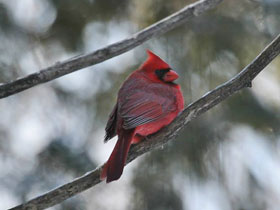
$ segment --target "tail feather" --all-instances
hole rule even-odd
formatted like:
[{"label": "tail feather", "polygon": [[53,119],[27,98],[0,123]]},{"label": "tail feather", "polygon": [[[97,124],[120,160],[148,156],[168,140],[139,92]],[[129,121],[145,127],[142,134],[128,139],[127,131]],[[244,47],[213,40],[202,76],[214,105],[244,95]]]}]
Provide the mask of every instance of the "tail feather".
[{"label": "tail feather", "polygon": [[118,140],[107,162],[102,170],[101,175],[101,179],[105,179],[107,177],[106,183],[119,179],[123,172],[124,167],[127,157],[128,152],[132,141],[134,130],[135,129],[129,129],[131,130],[126,130],[120,135]]}]

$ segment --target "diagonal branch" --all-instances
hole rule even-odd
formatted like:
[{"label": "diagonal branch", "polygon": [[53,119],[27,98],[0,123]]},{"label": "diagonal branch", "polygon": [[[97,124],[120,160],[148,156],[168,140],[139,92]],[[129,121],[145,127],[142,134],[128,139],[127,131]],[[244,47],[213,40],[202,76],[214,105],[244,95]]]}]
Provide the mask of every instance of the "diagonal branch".
[{"label": "diagonal branch", "polygon": [[[251,87],[251,82],[280,52],[280,33],[256,58],[237,75],[228,81],[209,92],[193,103],[186,107],[182,113],[169,125],[156,134],[153,135],[146,140],[132,147],[129,153],[127,162],[130,162],[141,155],[157,148],[161,147],[169,141],[174,140],[181,130],[191,121],[196,118],[238,91],[247,87]],[[71,197],[96,185],[102,181],[99,178],[102,166],[101,166],[96,169],[87,173],[85,175],[42,195],[35,198],[25,203],[11,209],[9,210],[36,209],[44,209],[55,205]]]},{"label": "diagonal branch", "polygon": [[185,22],[191,18],[199,15],[208,10],[213,8],[219,4],[222,0],[201,0],[197,2],[189,5],[167,17],[135,34],[128,38],[105,47],[88,54],[75,57],[62,62],[58,62],[54,65],[37,72],[15,80],[4,84],[0,85],[0,99],[7,97],[35,86],[55,79],[83,68],[97,64],[116,56],[126,52],[136,47],[155,36],[163,34],[177,27]]}]

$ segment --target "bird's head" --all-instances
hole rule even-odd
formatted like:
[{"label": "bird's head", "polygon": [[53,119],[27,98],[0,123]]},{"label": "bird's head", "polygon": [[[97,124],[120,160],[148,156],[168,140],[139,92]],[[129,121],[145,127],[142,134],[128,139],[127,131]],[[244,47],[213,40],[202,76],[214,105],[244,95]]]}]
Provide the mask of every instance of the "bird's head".
[{"label": "bird's head", "polygon": [[169,83],[174,81],[180,76],[173,70],[172,70],[170,66],[158,56],[149,50],[147,50],[148,57],[146,61],[144,62],[140,68],[140,70],[144,72],[151,80],[155,81],[159,81]]}]

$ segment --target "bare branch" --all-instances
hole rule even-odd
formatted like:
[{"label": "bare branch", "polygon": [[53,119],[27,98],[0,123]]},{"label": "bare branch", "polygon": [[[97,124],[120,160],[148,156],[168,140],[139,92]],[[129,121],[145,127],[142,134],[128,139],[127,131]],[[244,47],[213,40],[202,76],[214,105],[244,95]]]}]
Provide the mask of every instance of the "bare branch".
[{"label": "bare branch", "polygon": [[[146,140],[132,146],[129,153],[127,163],[130,162],[141,155],[157,148],[161,147],[169,141],[174,140],[181,130],[191,121],[238,91],[246,87],[251,87],[251,82],[280,52],[280,33],[255,59],[238,74],[230,80],[221,85],[209,92],[193,103],[186,107],[182,113],[169,125],[156,134],[153,135]],[[11,209],[11,210],[34,209],[42,209],[50,207],[59,203],[101,182],[99,178],[102,166],[86,174],[85,174],[85,175],[42,195]]]},{"label": "bare branch", "polygon": [[197,16],[206,11],[218,5],[222,0],[202,0],[195,3],[189,5],[156,23],[146,28],[135,34],[129,38],[123,40],[100,49],[88,54],[72,58],[62,62],[58,62],[54,65],[37,72],[4,84],[0,85],[0,99],[17,93],[25,90],[40,84],[53,80],[62,76],[73,72],[89,66],[97,64],[116,56],[126,52],[136,47],[155,36],[163,34],[177,27],[185,22],[191,18]]},{"label": "bare branch", "polygon": [[181,130],[185,128],[188,123],[224,100],[238,91],[244,88],[248,87],[252,87],[252,81],[272,60],[280,54],[280,33],[257,57],[238,74],[228,81],[217,87],[213,90],[207,93],[199,99],[186,107],[183,111],[172,123],[150,138],[146,141],[141,142],[138,146],[138,144],[131,148],[128,158],[128,162],[132,161],[137,157],[145,153],[155,149],[161,147],[169,141],[174,140]]}]

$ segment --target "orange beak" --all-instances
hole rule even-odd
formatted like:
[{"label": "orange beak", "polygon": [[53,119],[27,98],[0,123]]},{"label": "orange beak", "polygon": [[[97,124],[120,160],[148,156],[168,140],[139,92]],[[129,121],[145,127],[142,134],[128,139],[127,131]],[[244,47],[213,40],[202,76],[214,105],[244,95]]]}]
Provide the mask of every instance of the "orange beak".
[{"label": "orange beak", "polygon": [[179,75],[173,70],[171,70],[166,73],[165,74],[163,77],[163,80],[167,82],[172,82],[177,79],[178,79]]}]

